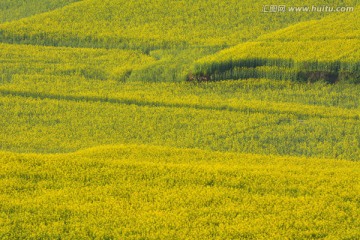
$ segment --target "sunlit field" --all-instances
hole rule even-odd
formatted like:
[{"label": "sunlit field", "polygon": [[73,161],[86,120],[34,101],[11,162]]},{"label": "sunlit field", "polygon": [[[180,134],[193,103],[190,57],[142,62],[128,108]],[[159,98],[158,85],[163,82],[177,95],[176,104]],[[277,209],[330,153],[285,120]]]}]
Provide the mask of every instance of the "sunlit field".
[{"label": "sunlit field", "polygon": [[[145,2],[116,0],[62,0],[26,1],[14,0],[0,2],[0,239],[360,239],[360,50],[359,6],[356,0],[346,0],[336,5],[354,6],[355,11],[345,13],[313,12],[262,13],[266,1],[176,1],[154,0]],[[286,6],[319,5],[316,1],[290,0]],[[335,5],[334,1],[325,1],[321,4]]]}]

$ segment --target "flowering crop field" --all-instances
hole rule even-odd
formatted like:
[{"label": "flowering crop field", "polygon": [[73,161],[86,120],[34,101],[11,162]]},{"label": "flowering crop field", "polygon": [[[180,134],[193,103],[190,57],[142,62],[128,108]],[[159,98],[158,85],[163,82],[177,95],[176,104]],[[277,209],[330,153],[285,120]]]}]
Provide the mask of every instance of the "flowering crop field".
[{"label": "flowering crop field", "polygon": [[[142,1],[124,0],[45,0],[1,0],[0,5],[0,239],[360,239],[360,18],[358,0],[342,0],[339,4],[354,8],[353,12],[340,13],[320,12],[263,12],[276,6],[264,0],[187,1],[157,0]],[[286,7],[319,4],[316,0],[287,0]],[[327,0],[321,4],[333,4],[337,1]]]},{"label": "flowering crop field", "polygon": [[3,114],[0,118],[4,129],[1,133],[2,145],[3,150],[27,152],[66,152],[104,144],[125,143],[150,144],[190,148],[197,148],[221,151],[230,151],[269,154],[325,157],[359,160],[360,115],[358,85],[334,85],[318,84],[317,87],[286,82],[278,83],[267,80],[255,80],[251,81],[212,83],[196,85],[189,83],[122,83],[98,80],[83,80],[72,77],[31,77],[19,75],[9,83],[0,85],[0,101]]},{"label": "flowering crop field", "polygon": [[63,154],[18,154],[6,152],[0,152],[1,174],[1,215],[0,236],[4,239],[55,239],[59,238],[72,239],[254,239],[277,239],[282,238],[305,239],[325,238],[336,239],[356,239],[360,237],[359,232],[360,223],[359,219],[360,163],[356,162],[341,160],[230,153],[200,150],[159,147],[147,145],[119,145],[92,148],[73,153]]},{"label": "flowering crop field", "polygon": [[0,140],[1,223],[0,236],[5,239],[22,238],[40,239],[47,238],[153,239],[178,238],[236,239],[240,238],[261,239],[294,238],[298,239],[327,238],[346,238],[355,239],[359,237],[360,155],[360,114],[359,85],[327,85],[323,83],[308,85],[290,82],[274,82],[266,79],[195,84],[189,83],[120,83],[116,81],[88,80],[81,77],[40,77],[20,74],[0,86],[1,133]]}]

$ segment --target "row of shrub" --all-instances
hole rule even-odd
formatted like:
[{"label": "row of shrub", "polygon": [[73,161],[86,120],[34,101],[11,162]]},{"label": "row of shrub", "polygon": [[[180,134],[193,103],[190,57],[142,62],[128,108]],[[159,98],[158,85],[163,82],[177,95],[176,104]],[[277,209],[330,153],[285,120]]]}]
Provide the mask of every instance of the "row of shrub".
[{"label": "row of shrub", "polygon": [[278,59],[256,58],[250,58],[248,59],[242,59],[234,61],[231,60],[222,62],[200,63],[195,65],[191,72],[187,77],[187,81],[214,81],[230,79],[264,78],[280,80],[290,80],[302,82],[307,82],[324,81],[330,83],[335,83],[339,81],[345,81],[355,83],[360,83],[360,62],[325,61],[300,61],[298,62],[291,59]]}]

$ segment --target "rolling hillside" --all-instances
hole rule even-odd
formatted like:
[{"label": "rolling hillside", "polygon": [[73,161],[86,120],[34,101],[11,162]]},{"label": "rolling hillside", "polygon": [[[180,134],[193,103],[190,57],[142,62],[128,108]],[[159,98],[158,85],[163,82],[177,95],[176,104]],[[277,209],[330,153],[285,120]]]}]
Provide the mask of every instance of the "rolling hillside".
[{"label": "rolling hillside", "polygon": [[315,0],[260,1],[240,0],[150,0],[146,1],[124,0],[1,0],[0,8],[0,239],[360,239],[360,63],[360,10],[358,0],[324,0],[321,5],[342,6],[355,6],[355,11],[344,13],[289,11],[272,13],[262,11],[273,4],[289,7],[320,5]]}]

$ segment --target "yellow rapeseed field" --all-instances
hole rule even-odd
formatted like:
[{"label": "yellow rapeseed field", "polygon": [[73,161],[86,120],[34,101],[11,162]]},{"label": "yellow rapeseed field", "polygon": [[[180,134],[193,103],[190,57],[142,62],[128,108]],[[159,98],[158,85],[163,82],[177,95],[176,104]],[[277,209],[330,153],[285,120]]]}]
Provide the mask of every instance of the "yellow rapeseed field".
[{"label": "yellow rapeseed field", "polygon": [[225,153],[200,150],[160,147],[145,145],[118,145],[92,148],[69,154],[18,154],[6,152],[0,152],[0,182],[1,186],[0,199],[0,238],[6,239],[218,239],[359,239],[360,189],[360,162],[326,159],[283,157],[268,155]]},{"label": "yellow rapeseed field", "polygon": [[[360,239],[360,10],[358,0],[322,1],[322,5],[338,5],[354,8],[353,12],[286,11],[290,7],[319,5],[317,0],[288,0],[284,3],[244,0],[148,0],[0,0],[0,239],[264,239]],[[267,12],[263,10],[281,8],[285,11]]]}]

